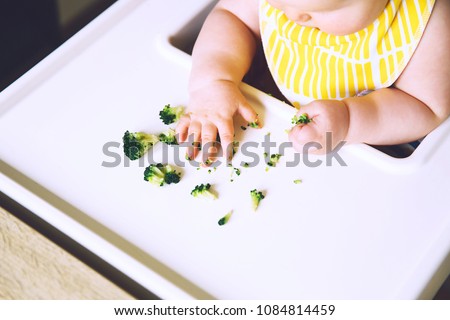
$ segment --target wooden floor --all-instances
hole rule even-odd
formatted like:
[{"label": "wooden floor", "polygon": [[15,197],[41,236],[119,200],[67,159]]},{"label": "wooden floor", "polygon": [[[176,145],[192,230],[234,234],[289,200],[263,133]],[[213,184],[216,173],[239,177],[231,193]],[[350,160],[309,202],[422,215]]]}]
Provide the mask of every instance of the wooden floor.
[{"label": "wooden floor", "polygon": [[0,207],[0,299],[122,299],[132,299],[133,297],[73,256]]}]

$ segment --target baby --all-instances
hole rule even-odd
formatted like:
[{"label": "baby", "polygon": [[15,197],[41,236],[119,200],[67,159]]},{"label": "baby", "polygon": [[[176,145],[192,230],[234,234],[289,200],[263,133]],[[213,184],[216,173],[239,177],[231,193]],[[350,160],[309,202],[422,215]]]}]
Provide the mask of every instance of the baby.
[{"label": "baby", "polygon": [[[286,98],[299,109],[298,114],[307,114],[311,122],[295,126],[288,135],[296,150],[300,151],[307,142],[316,142],[325,147],[327,132],[332,134],[332,147],[343,141],[379,145],[406,143],[422,138],[444,121],[450,113],[450,0],[220,0],[206,20],[193,50],[193,62],[189,85],[190,98],[186,116],[182,118],[177,127],[180,142],[192,135],[193,139],[204,144],[213,143],[219,134],[223,147],[233,143],[233,116],[237,113],[250,123],[257,122],[257,115],[237,87],[249,69],[259,41],[263,43],[264,53],[274,80]],[[198,150],[192,147],[188,151],[187,157],[194,158]]]}]

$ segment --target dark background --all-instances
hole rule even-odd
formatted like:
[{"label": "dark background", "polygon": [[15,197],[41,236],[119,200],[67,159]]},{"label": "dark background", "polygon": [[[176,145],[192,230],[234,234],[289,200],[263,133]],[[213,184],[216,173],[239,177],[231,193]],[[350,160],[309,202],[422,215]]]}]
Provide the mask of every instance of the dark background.
[{"label": "dark background", "polygon": [[100,13],[117,0],[0,0],[0,92],[6,87],[41,60]]},{"label": "dark background", "polygon": [[[0,92],[46,56],[99,14],[117,0],[0,0]],[[137,284],[133,284],[125,277],[103,262],[96,260],[91,254],[65,238],[50,226],[32,214],[6,198],[0,192],[2,204],[11,212],[30,225],[95,269],[107,276],[114,282],[139,298],[149,299],[155,297]],[[446,282],[434,299],[450,299],[450,277]]]}]

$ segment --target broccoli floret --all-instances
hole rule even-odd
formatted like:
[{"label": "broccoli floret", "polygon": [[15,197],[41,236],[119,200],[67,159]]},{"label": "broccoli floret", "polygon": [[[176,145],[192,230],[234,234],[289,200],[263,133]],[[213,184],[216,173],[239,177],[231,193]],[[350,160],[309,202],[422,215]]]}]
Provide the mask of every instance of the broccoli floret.
[{"label": "broccoli floret", "polygon": [[302,114],[298,116],[296,114],[292,119],[292,124],[296,125],[301,124],[307,124],[311,122],[311,120],[307,114],[305,113]]},{"label": "broccoli floret", "polygon": [[253,208],[254,212],[258,208],[260,201],[265,198],[265,197],[261,191],[256,191],[258,190],[254,189],[250,191],[250,192]]},{"label": "broccoli floret", "polygon": [[158,142],[158,137],[154,135],[141,132],[131,133],[127,130],[124,134],[123,139],[124,154],[131,160],[135,160],[141,158],[154,144]]},{"label": "broccoli floret", "polygon": [[158,135],[159,141],[160,141],[169,145],[178,145],[177,139],[176,138],[176,134],[174,130],[173,129],[169,129],[167,132],[159,134],[159,137]]},{"label": "broccoli floret", "polygon": [[170,104],[168,104],[164,106],[164,107],[159,113],[160,118],[164,124],[168,125],[178,121],[183,113],[184,109],[182,106],[175,107],[171,107]]},{"label": "broccoli floret", "polygon": [[232,211],[229,212],[223,217],[218,221],[218,224],[221,226],[227,223],[229,220],[232,214]]},{"label": "broccoli floret", "polygon": [[297,179],[293,181],[295,184],[301,184],[302,182],[302,180],[301,179]]},{"label": "broccoli floret", "polygon": [[156,164],[152,164],[147,167],[144,172],[144,180],[156,185],[161,186],[165,184],[173,184],[171,183],[177,184],[180,180],[180,173],[175,170],[168,164],[164,165],[161,162]]},{"label": "broccoli floret", "polygon": [[160,186],[164,185],[164,179],[165,175],[163,171],[164,169],[164,165],[160,163],[156,163],[158,164],[152,164],[147,167],[144,172],[144,180],[148,181],[153,184]]},{"label": "broccoli floret", "polygon": [[195,186],[195,188],[191,191],[191,195],[197,198],[204,198],[213,199],[217,199],[217,196],[211,190],[211,186],[208,182],[207,184],[202,184]]},{"label": "broccoli floret", "polygon": [[278,162],[279,162],[281,155],[282,154],[272,154],[269,161],[267,161],[267,165],[271,167],[275,167]]},{"label": "broccoli floret", "polygon": [[182,175],[171,167],[173,166],[167,165],[165,167],[165,173],[164,182],[167,184],[173,184],[171,183],[177,184],[180,180]]}]

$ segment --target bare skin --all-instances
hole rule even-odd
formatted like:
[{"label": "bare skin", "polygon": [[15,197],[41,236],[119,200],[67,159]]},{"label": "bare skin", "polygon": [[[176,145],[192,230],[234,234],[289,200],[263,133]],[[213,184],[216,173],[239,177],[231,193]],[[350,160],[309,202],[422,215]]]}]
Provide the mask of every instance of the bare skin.
[{"label": "bare skin", "polygon": [[[314,120],[308,124],[295,126],[289,135],[295,149],[301,151],[305,144],[313,141],[325,146],[326,132],[332,132],[334,146],[343,140],[354,143],[383,144],[387,145],[407,142],[422,138],[449,117],[450,113],[450,42],[450,1],[436,0],[435,7],[422,39],[410,62],[392,87],[376,91],[364,97],[354,97],[341,100],[317,100],[301,107],[300,113],[306,113]],[[259,36],[258,13],[258,0],[221,0],[209,16],[196,43],[193,54],[193,63],[189,86],[190,96],[188,115],[181,120],[177,128],[181,141],[192,133],[196,141],[205,143],[214,141],[218,132],[225,147],[233,141],[233,116],[238,112],[247,122],[253,122],[258,116],[239,91],[238,86],[251,64]],[[387,0],[318,0],[313,2],[305,0],[269,0],[270,4],[283,11],[292,20],[299,24],[318,28],[327,33],[338,35],[353,33],[367,26],[377,18],[386,5]],[[190,148],[187,154],[192,158],[196,156],[196,149]]]}]

